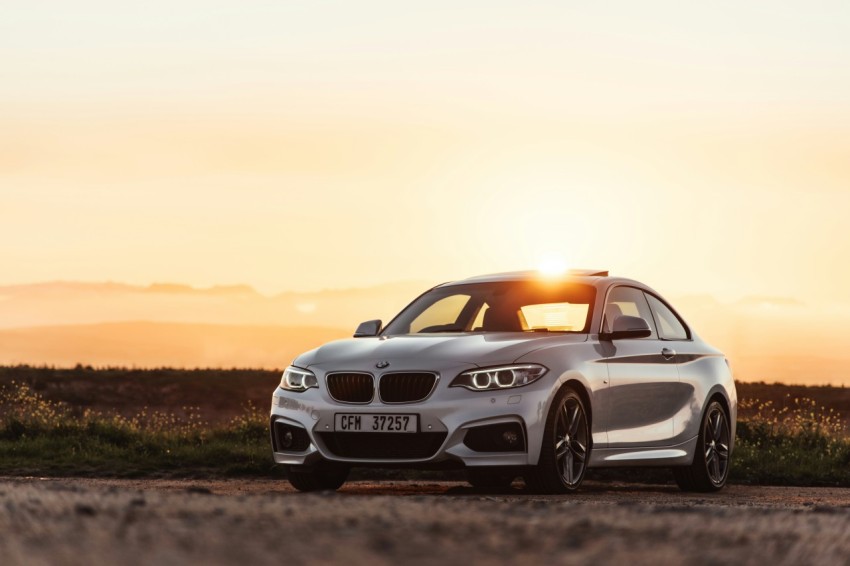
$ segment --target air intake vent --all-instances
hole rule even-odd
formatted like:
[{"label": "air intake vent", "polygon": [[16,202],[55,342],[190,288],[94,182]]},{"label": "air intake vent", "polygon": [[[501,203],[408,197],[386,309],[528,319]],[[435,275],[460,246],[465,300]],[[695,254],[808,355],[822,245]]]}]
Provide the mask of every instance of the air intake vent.
[{"label": "air intake vent", "polygon": [[344,403],[363,404],[367,404],[373,399],[374,393],[374,381],[372,375],[365,373],[346,372],[329,374],[326,379],[329,393],[334,400]]},{"label": "air intake vent", "polygon": [[330,452],[337,456],[347,458],[362,459],[409,460],[430,458],[437,452],[447,436],[447,432],[424,432],[412,434],[384,433],[326,432],[317,433]]},{"label": "air intake vent", "polygon": [[379,386],[381,400],[385,403],[411,403],[423,400],[428,397],[434,388],[438,375],[431,373],[392,373],[381,376]]}]

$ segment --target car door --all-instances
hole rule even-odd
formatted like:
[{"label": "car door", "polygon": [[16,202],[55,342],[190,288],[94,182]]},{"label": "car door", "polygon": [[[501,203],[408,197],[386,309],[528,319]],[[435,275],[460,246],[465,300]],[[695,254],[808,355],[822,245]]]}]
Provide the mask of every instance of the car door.
[{"label": "car door", "polygon": [[609,448],[651,447],[668,445],[673,434],[673,420],[681,395],[678,369],[669,348],[669,344],[659,338],[655,322],[643,290],[628,286],[617,286],[610,290],[606,299],[602,322],[605,333],[613,328],[614,319],[619,315],[639,316],[648,322],[653,333],[648,338],[611,340],[606,359],[609,377],[607,425]]},{"label": "car door", "polygon": [[671,360],[675,363],[679,372],[680,390],[676,400],[675,413],[673,420],[673,443],[683,442],[688,439],[687,428],[693,433],[694,399],[694,392],[705,388],[700,381],[704,381],[705,375],[699,373],[700,363],[691,363],[702,358],[705,352],[698,351],[687,326],[671,307],[658,297],[650,293],[645,293],[658,334],[659,339],[664,343],[668,351],[674,353]]}]

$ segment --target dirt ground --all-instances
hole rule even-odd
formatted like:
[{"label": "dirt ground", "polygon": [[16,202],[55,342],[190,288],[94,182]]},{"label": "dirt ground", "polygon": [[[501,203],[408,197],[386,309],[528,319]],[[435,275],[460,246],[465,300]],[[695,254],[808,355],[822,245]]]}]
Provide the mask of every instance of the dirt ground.
[{"label": "dirt ground", "polygon": [[521,492],[483,493],[457,482],[351,482],[338,493],[297,494],[282,480],[137,480],[0,478],[0,565],[164,564],[433,564],[535,563],[706,564],[850,564],[850,489],[731,486],[717,495],[684,494],[670,486],[588,481],[580,493],[570,496],[533,496]]}]

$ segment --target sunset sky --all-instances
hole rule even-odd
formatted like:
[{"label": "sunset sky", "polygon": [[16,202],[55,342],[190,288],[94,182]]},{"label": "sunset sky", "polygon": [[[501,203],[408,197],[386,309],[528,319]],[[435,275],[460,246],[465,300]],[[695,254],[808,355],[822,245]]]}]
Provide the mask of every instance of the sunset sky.
[{"label": "sunset sky", "polygon": [[401,280],[436,282],[482,273],[532,267],[547,256],[644,280],[666,294],[707,294],[724,301],[755,295],[792,297],[808,304],[850,301],[850,5],[846,2],[369,2],[333,1],[201,2],[14,2],[3,6],[0,25],[0,284],[60,280],[252,285],[264,293],[371,285]]}]

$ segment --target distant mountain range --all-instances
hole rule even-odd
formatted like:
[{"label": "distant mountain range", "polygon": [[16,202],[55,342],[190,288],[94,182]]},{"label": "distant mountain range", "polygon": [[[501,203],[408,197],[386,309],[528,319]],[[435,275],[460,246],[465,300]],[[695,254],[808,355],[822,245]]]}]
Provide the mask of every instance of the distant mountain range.
[{"label": "distant mountain range", "polygon": [[[55,282],[24,285],[0,286],[0,364],[26,363],[65,366],[81,363],[90,365],[281,368],[297,354],[329,340],[350,336],[358,323],[375,317],[387,321],[433,283],[403,282],[364,288],[326,290],[308,293],[289,292],[267,297],[244,285],[220,286],[202,289],[171,283],[137,286],[118,283]],[[728,354],[737,378],[807,384],[827,383],[850,384],[850,352],[844,344],[850,322],[850,308],[837,306],[813,307],[784,297],[749,297],[733,303],[721,303],[710,296],[669,297],[698,333]]]},{"label": "distant mountain range", "polygon": [[119,322],[0,330],[0,364],[7,365],[22,363],[67,367],[77,365],[143,367],[216,367],[281,368],[286,366],[299,354],[325,342],[350,336],[351,332],[330,328],[197,324],[153,322]]},{"label": "distant mountain range", "polygon": [[51,282],[0,287],[0,364],[90,365],[279,368],[285,366],[298,354],[329,340],[351,336],[358,323],[368,319],[381,318],[386,322],[411,300],[429,287],[429,283],[403,282],[365,288],[326,290],[308,293],[284,293],[267,297],[246,285],[220,286],[200,289],[181,284],[165,283],[142,286],[113,283]]},{"label": "distant mountain range", "polygon": [[42,326],[132,321],[148,321],[246,325],[305,326],[326,326],[351,329],[364,320],[378,318],[387,321],[409,302],[433,284],[418,282],[403,282],[364,288],[325,290],[307,293],[290,292],[271,296],[262,295],[247,285],[220,286],[200,288],[171,283],[159,283],[148,286],[138,286],[116,283],[51,282],[25,285],[0,286],[0,329]]}]

